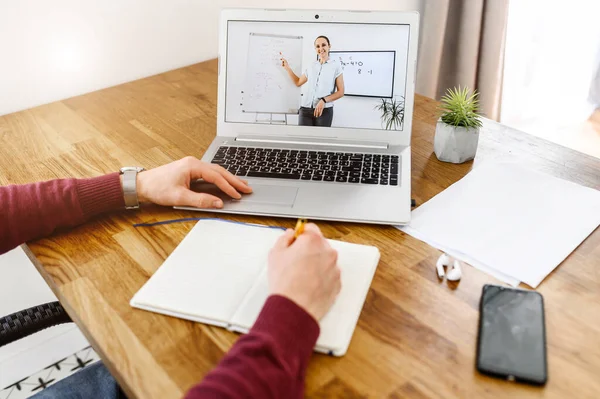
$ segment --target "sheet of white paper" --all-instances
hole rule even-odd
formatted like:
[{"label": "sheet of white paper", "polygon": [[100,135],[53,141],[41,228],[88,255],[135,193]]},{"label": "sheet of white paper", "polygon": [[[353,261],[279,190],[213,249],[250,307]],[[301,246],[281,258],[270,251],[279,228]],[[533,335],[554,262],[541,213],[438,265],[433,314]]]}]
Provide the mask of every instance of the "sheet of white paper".
[{"label": "sheet of white paper", "polygon": [[[470,259],[469,263],[488,272],[494,271],[535,287],[600,225],[600,191],[585,187],[513,164],[488,162],[476,168],[465,177],[412,212],[410,227],[406,232],[441,249],[460,254]],[[496,276],[507,283],[511,282]]]},{"label": "sheet of white paper", "polygon": [[[429,239],[409,226],[399,226],[398,229],[440,250],[445,253],[470,265],[492,276],[501,281],[514,287],[516,287],[520,284],[520,280],[493,269],[463,253],[444,246]],[[466,273],[463,269],[463,275]]]}]

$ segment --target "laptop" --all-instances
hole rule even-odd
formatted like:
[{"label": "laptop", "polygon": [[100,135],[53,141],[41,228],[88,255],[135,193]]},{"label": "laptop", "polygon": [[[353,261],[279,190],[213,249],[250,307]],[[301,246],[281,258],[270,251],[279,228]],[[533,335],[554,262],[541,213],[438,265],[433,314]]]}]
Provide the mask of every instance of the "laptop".
[{"label": "laptop", "polygon": [[[211,185],[201,182],[194,188],[223,198],[224,206],[216,212],[382,224],[406,224],[410,221],[411,201],[411,135],[417,54],[419,14],[415,12],[381,12],[318,10],[227,9],[221,12],[219,45],[217,133],[202,159],[222,166],[234,174],[249,181],[254,192],[235,201]],[[177,207],[181,209],[201,210],[196,208]]]}]

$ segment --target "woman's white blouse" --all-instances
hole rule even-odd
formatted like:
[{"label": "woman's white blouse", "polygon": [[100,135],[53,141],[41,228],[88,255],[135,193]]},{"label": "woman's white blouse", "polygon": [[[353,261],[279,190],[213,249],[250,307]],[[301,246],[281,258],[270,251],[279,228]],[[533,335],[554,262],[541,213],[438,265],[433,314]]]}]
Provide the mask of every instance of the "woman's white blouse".
[{"label": "woman's white blouse", "polygon": [[[308,79],[306,84],[308,87],[307,92],[302,99],[302,107],[315,108],[321,97],[325,97],[335,92],[335,81],[342,73],[341,65],[336,61],[330,59],[323,64],[318,61],[316,61],[307,68],[304,73]],[[332,107],[334,104],[329,102],[325,103],[325,107]]]}]

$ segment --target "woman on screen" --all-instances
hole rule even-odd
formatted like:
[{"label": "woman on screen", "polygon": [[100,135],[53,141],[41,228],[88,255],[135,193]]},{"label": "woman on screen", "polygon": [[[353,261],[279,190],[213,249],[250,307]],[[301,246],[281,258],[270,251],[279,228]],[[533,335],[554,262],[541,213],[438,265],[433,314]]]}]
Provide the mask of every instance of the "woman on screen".
[{"label": "woman on screen", "polygon": [[286,59],[282,57],[281,59],[283,68],[287,71],[294,84],[299,87],[308,82],[308,92],[303,98],[299,114],[299,125],[314,126],[331,127],[333,116],[333,102],[344,96],[344,84],[341,66],[336,61],[329,58],[330,44],[329,39],[325,36],[318,36],[314,42],[314,46],[318,56],[318,60],[311,64],[304,72],[301,77],[297,76],[290,67]]}]

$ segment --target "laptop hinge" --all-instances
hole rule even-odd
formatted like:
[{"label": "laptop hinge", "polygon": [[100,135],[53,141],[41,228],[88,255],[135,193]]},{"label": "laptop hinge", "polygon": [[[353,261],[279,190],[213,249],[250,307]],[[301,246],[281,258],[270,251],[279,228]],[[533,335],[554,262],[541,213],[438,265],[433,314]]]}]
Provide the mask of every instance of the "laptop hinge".
[{"label": "laptop hinge", "polygon": [[328,147],[344,147],[374,149],[380,149],[384,150],[389,149],[389,144],[381,142],[371,142],[349,141],[328,141],[312,138],[282,138],[262,137],[264,138],[239,136],[235,138],[235,142],[245,143],[274,143],[284,145],[304,145]]}]

